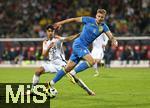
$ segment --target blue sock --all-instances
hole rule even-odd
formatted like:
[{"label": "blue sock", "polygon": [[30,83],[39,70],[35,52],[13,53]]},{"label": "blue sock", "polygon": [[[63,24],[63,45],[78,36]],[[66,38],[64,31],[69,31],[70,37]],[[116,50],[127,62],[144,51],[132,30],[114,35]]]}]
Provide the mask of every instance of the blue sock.
[{"label": "blue sock", "polygon": [[59,70],[56,74],[56,75],[53,79],[54,83],[56,83],[58,81],[66,74],[64,69]]},{"label": "blue sock", "polygon": [[82,71],[87,69],[87,68],[91,67],[87,61],[84,61],[80,64],[74,69],[76,73],[78,73]]}]

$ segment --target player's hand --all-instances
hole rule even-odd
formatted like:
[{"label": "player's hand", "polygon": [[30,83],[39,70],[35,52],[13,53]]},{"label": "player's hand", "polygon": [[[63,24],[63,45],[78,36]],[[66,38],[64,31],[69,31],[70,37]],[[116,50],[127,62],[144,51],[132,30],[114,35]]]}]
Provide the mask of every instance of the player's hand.
[{"label": "player's hand", "polygon": [[118,41],[115,39],[112,40],[112,45],[115,47],[119,46],[118,45]]},{"label": "player's hand", "polygon": [[53,25],[54,29],[59,30],[61,29],[62,25],[58,23],[56,23]]}]

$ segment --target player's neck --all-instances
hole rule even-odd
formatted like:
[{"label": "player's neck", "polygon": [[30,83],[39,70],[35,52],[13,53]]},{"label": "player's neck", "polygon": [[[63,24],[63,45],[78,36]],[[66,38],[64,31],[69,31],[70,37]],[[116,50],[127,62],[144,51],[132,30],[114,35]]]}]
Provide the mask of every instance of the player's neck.
[{"label": "player's neck", "polygon": [[99,22],[99,24],[95,19],[96,25],[102,24],[101,23],[103,22]]},{"label": "player's neck", "polygon": [[54,37],[50,37],[49,39],[48,37],[48,40],[52,40],[53,38]]}]

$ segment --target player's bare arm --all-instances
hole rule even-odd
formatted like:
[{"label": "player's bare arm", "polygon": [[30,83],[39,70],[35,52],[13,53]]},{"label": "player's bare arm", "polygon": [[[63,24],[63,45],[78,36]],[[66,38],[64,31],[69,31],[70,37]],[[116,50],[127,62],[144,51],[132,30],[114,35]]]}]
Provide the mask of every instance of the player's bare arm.
[{"label": "player's bare arm", "polygon": [[113,46],[117,47],[118,46],[118,42],[115,37],[114,37],[110,31],[107,31],[106,34],[111,41]]},{"label": "player's bare arm", "polygon": [[68,42],[73,40],[77,38],[77,36],[78,38],[80,33],[77,34],[68,36],[69,37],[63,37],[56,35],[58,36],[54,36],[64,42]]},{"label": "player's bare arm", "polygon": [[80,33],[77,34],[69,36],[68,37],[64,39],[64,43],[65,42],[71,41],[77,38],[78,36],[79,38]]},{"label": "player's bare arm", "polygon": [[58,22],[54,24],[54,28],[57,29],[58,29],[64,24],[72,22],[82,22],[82,17],[77,17],[75,18],[71,18]]}]

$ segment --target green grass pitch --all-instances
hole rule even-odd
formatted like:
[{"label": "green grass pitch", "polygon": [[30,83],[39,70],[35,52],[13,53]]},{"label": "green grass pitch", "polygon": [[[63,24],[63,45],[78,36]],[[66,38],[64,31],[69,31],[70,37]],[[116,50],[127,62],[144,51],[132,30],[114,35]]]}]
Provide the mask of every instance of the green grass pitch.
[{"label": "green grass pitch", "polygon": [[[78,75],[96,94],[96,96],[89,96],[80,88],[76,85],[73,84],[65,77],[60,81],[55,86],[59,93],[57,97],[56,98],[51,100],[51,108],[150,108],[150,68],[111,68],[107,69],[105,68],[101,68],[100,71],[100,76],[98,77],[93,77],[94,71],[93,73],[93,69],[89,69],[84,72],[78,74]],[[0,83],[31,83],[33,74],[34,74],[35,68],[0,68]],[[51,79],[55,75],[53,74],[45,74],[40,78],[41,82],[45,82]]]}]

